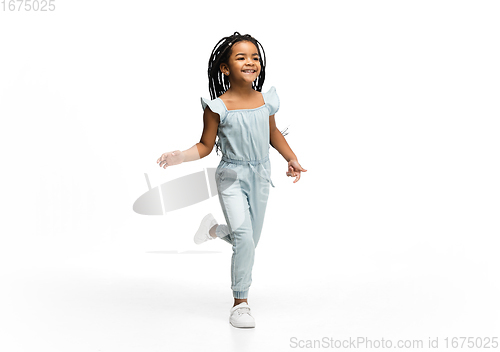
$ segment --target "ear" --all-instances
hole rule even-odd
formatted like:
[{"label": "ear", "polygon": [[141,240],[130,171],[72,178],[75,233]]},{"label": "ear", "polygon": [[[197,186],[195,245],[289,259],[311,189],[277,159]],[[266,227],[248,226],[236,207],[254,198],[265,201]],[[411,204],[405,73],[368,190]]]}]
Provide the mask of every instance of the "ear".
[{"label": "ear", "polygon": [[225,75],[228,71],[229,73],[229,68],[227,64],[223,63],[220,66],[220,71]]}]

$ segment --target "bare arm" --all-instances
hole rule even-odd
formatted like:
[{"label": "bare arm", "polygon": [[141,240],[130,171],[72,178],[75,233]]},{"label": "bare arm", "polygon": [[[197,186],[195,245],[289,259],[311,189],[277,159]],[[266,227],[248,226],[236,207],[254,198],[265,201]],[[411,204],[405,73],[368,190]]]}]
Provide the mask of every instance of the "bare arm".
[{"label": "bare arm", "polygon": [[163,153],[157,161],[157,164],[165,169],[169,166],[172,166],[180,164],[184,162],[198,160],[210,154],[211,151],[214,145],[220,120],[220,116],[209,109],[211,108],[205,108],[203,117],[204,121],[204,128],[200,141],[192,147],[182,152],[179,150]]},{"label": "bare arm", "polygon": [[189,149],[182,152],[185,156],[184,162],[197,160],[205,157],[209,155],[213,149],[213,148],[217,134],[218,127],[220,120],[220,116],[217,114],[211,111],[209,107],[205,107],[203,118],[204,122],[204,126],[201,138],[199,142]]},{"label": "bare arm", "polygon": [[295,183],[299,181],[301,176],[301,172],[306,172],[308,171],[300,166],[302,165],[299,164],[296,156],[291,149],[281,132],[277,128],[275,123],[275,119],[274,115],[270,115],[270,142],[273,147],[283,156],[288,163],[288,169],[286,173],[287,177],[296,177],[296,179],[292,182]]},{"label": "bare arm", "polygon": [[285,138],[276,126],[275,120],[275,116],[271,115],[269,118],[270,124],[270,142],[271,146],[277,150],[285,159],[288,163],[291,160],[297,160],[296,156],[291,149],[287,142]]}]

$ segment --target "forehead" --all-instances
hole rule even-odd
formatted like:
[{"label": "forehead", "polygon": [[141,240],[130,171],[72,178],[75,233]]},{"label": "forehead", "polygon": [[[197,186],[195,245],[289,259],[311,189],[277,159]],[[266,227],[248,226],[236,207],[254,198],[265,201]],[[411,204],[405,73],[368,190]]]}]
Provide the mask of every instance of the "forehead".
[{"label": "forehead", "polygon": [[232,46],[232,51],[231,55],[234,56],[238,54],[238,53],[242,53],[250,55],[255,54],[253,53],[258,54],[258,52],[257,48],[252,42],[246,41],[242,41],[238,42]]}]

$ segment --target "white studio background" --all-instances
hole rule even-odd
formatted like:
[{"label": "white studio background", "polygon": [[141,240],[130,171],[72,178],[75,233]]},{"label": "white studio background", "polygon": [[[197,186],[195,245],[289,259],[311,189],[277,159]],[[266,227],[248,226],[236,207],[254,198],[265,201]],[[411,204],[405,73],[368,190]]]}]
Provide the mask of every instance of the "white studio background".
[{"label": "white studio background", "polygon": [[[207,2],[57,1],[55,12],[0,11],[0,97],[2,172],[2,212],[0,252],[0,349],[7,351],[162,351],[217,347],[220,351],[290,350],[292,339],[346,338],[441,339],[460,336],[493,337],[499,327],[499,165],[500,4],[494,1],[312,1]],[[200,96],[208,98],[207,59],[218,40],[235,32],[251,34],[262,43],[268,61],[263,92],[275,85],[282,104],[276,118],[278,129],[288,129],[287,141],[306,170],[297,184],[285,175],[287,162],[271,147],[273,187],[269,199],[264,230],[257,251],[249,300],[256,317],[257,329],[242,331],[229,326],[231,246],[219,239],[197,247],[192,239],[202,217],[211,211],[221,223],[225,221],[217,197],[163,216],[143,216],[132,212],[132,203],[147,190],[145,172],[153,186],[217,165],[220,159],[214,152],[206,158],[163,170],[155,162],[163,152],[188,149],[200,140],[203,126]]]}]

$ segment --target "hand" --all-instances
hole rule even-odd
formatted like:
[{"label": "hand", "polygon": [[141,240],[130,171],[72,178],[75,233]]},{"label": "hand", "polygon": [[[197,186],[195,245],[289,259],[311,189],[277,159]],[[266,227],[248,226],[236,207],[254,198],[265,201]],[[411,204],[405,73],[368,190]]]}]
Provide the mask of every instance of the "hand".
[{"label": "hand", "polygon": [[298,177],[292,182],[295,183],[300,180],[301,172],[302,171],[307,172],[307,170],[302,168],[298,162],[298,161],[293,159],[288,162],[288,170],[286,173],[287,176],[292,177]]},{"label": "hand", "polygon": [[179,150],[171,152],[169,152],[162,154],[162,155],[157,161],[157,162],[161,168],[162,167],[162,165],[165,170],[167,166],[172,166],[180,164],[185,161],[185,156],[183,152]]}]

